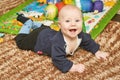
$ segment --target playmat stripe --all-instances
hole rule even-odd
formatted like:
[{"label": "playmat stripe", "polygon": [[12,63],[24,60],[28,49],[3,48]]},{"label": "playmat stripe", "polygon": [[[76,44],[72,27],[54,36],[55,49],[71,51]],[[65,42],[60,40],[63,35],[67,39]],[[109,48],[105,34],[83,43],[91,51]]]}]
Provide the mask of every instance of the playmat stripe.
[{"label": "playmat stripe", "polygon": [[[94,28],[90,33],[93,39],[95,39],[104,29],[108,23],[110,21],[120,8],[120,0],[118,0],[114,6],[113,5],[112,9],[110,9],[107,13],[102,19],[103,20],[99,20],[101,21],[97,24],[97,28]],[[98,28],[98,26],[99,26],[99,27]]]}]

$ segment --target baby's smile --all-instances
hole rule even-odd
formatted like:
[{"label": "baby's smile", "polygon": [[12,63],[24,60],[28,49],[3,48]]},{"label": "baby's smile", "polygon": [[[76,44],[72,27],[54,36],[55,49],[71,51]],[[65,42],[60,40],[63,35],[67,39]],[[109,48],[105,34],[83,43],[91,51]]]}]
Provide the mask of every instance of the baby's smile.
[{"label": "baby's smile", "polygon": [[68,31],[72,32],[76,32],[78,30],[76,29],[71,29]]}]

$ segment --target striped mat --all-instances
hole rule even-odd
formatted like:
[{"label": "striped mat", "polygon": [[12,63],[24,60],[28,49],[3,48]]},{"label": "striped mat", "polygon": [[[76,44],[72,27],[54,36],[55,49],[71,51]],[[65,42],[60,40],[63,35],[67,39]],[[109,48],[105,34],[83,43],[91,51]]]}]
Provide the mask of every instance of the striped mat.
[{"label": "striped mat", "polygon": [[119,22],[111,21],[104,30],[95,40],[97,42],[101,45],[101,50],[106,51],[110,53],[110,55],[106,61],[100,60],[99,60],[93,55],[91,53],[81,49],[78,49],[74,56],[67,58],[69,59],[75,63],[81,63],[85,64],[86,68],[85,72],[81,73],[81,74],[76,72],[74,73],[69,73],[71,72],[65,73],[66,74],[60,72],[57,68],[53,66],[52,62],[50,57],[45,56],[41,56],[34,53],[30,51],[27,51],[18,49],[13,38],[16,36],[14,35],[6,34],[4,38],[4,42],[2,43],[0,43],[0,80],[120,80],[120,39],[120,24]]}]

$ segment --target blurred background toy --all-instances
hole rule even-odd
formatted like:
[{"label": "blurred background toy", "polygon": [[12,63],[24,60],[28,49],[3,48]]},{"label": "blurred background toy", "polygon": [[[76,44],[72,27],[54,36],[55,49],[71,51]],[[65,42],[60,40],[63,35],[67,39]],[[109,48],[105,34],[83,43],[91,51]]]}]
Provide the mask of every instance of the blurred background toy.
[{"label": "blurred background toy", "polygon": [[93,12],[97,10],[98,12],[102,12],[103,11],[103,7],[104,7],[103,1],[99,0],[95,0],[97,1],[94,1]]},{"label": "blurred background toy", "polygon": [[85,12],[91,12],[93,8],[93,4],[92,0],[80,0],[81,5],[80,3],[82,11]]},{"label": "blurred background toy", "polygon": [[58,9],[58,13],[62,7],[66,5],[65,4],[64,2],[59,2],[55,4]]},{"label": "blurred background toy", "polygon": [[0,39],[2,36],[3,38],[5,34],[4,33],[0,33]]},{"label": "blurred background toy", "polygon": [[74,4],[74,0],[64,0],[62,1],[66,4]]},{"label": "blurred background toy", "polygon": [[37,18],[43,15],[44,14],[36,11],[28,11],[30,12],[25,11],[21,11],[17,14],[22,14],[26,17],[33,17]]},{"label": "blurred background toy", "polygon": [[112,7],[116,2],[118,0],[103,0],[106,7],[107,6]]},{"label": "blurred background toy", "polygon": [[22,10],[27,12],[32,11],[34,11],[44,13],[46,11],[44,10],[47,6],[47,4],[42,4],[42,6],[40,2],[34,2],[30,4],[23,9]]},{"label": "blurred background toy", "polygon": [[55,4],[59,2],[61,2],[61,0],[47,0],[47,3],[50,4]]},{"label": "blurred background toy", "polygon": [[102,0],[75,0],[75,5],[79,7],[83,12],[95,12],[93,11],[98,12],[102,12],[103,10],[104,5]]},{"label": "blurred background toy", "polygon": [[0,43],[2,43],[4,41],[2,37],[4,37],[5,34],[4,33],[0,33]]},{"label": "blurred background toy", "polygon": [[5,40],[3,38],[0,38],[0,43],[1,43]]},{"label": "blurred background toy", "polygon": [[80,0],[75,0],[75,5],[79,8],[81,9],[81,4]]},{"label": "blurred background toy", "polygon": [[42,4],[46,4],[47,2],[47,0],[36,0]]},{"label": "blurred background toy", "polygon": [[46,19],[50,20],[54,20],[57,16],[58,14],[58,10],[56,6],[54,5],[56,4],[48,4],[48,5],[45,9],[46,12],[45,13]]}]

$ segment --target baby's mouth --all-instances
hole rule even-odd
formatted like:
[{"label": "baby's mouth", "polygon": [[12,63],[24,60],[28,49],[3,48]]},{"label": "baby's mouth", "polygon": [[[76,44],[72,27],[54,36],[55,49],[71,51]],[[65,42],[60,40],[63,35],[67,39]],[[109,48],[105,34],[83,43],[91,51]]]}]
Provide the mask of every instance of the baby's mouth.
[{"label": "baby's mouth", "polygon": [[78,30],[76,29],[71,29],[68,31],[72,32],[76,32]]}]

